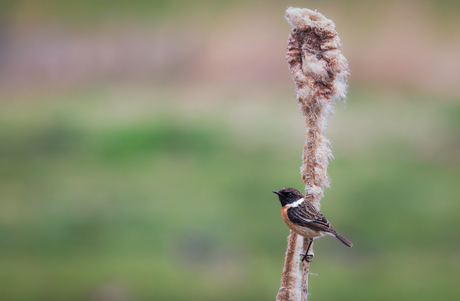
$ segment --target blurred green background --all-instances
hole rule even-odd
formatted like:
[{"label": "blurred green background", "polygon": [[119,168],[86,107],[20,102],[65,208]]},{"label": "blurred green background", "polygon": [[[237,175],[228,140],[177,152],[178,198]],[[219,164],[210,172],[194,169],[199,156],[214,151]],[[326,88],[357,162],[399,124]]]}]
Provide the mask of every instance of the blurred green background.
[{"label": "blurred green background", "polygon": [[460,201],[460,58],[459,1],[234,1],[41,1],[1,1],[0,11],[0,300],[274,300],[279,288],[288,231],[280,216],[278,199],[270,191],[288,186],[304,189],[299,172],[305,127],[303,118],[297,111],[293,83],[284,60],[286,40],[291,28],[282,16],[289,5],[316,9],[335,22],[351,71],[347,103],[337,105],[326,136],[332,140],[335,159],[330,165],[331,189],[326,189],[321,209],[339,232],[355,244],[350,250],[331,237],[316,241],[309,300],[458,300],[460,296]]}]

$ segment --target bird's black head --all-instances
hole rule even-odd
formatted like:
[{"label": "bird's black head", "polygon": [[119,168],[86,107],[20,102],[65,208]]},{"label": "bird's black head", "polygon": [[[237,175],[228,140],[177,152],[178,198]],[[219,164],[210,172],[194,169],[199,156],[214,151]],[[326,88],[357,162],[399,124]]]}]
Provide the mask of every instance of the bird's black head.
[{"label": "bird's black head", "polygon": [[299,191],[293,188],[287,187],[283,188],[278,191],[273,191],[274,194],[275,192],[278,196],[282,206],[292,203],[304,197]]}]

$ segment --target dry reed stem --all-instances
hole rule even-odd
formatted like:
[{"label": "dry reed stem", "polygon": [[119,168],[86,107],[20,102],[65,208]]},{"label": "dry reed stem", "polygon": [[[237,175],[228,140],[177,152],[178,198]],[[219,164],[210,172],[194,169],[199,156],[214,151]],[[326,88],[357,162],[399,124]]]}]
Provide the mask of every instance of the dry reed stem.
[{"label": "dry reed stem", "polygon": [[291,230],[287,240],[288,241],[285,259],[285,264],[283,270],[279,291],[276,297],[277,301],[295,300],[299,300],[301,295],[300,287],[302,278],[302,275],[299,269],[300,260],[300,256],[302,248],[303,242],[303,238]]},{"label": "dry reed stem", "polygon": [[[305,198],[318,207],[323,196],[323,188],[329,186],[329,179],[327,173],[328,162],[332,157],[329,140],[321,134],[327,129],[327,122],[333,111],[332,102],[346,98],[346,78],[348,74],[348,62],[339,50],[341,42],[335,29],[334,23],[319,13],[308,9],[294,8],[290,7],[286,10],[285,17],[292,27],[288,40],[286,59],[289,65],[291,74],[296,86],[296,97],[298,101],[298,109],[306,118],[306,135],[302,158],[301,177],[305,184]],[[277,296],[277,301],[290,301],[299,300],[306,301],[308,294],[308,280],[309,262],[303,262],[301,288],[301,296],[284,292],[283,286]],[[302,244],[289,240],[287,256],[292,248],[300,249],[296,253],[307,252],[304,245],[310,241],[305,238]],[[290,276],[285,274],[286,267],[298,266],[298,259],[286,256],[282,279]],[[300,289],[296,287],[292,290],[296,292]]]},{"label": "dry reed stem", "polygon": [[[309,264],[302,264],[302,271],[301,292],[301,300],[303,301],[307,301],[308,295],[308,282],[309,268]],[[311,241],[307,238],[303,238],[302,254],[308,254],[308,250],[306,249],[310,242]],[[312,244],[310,248],[312,250],[313,244]],[[311,250],[310,254],[312,254]]]}]

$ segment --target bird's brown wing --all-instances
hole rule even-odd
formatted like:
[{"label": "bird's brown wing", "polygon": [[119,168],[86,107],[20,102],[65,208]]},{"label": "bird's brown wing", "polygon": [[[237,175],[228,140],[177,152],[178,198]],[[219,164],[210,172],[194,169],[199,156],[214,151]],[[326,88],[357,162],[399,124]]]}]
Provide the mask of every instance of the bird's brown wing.
[{"label": "bird's brown wing", "polygon": [[322,231],[331,232],[335,233],[335,231],[326,218],[319,211],[314,205],[307,200],[306,200],[297,207],[288,209],[287,214],[289,218],[293,223],[310,228],[317,231]]}]

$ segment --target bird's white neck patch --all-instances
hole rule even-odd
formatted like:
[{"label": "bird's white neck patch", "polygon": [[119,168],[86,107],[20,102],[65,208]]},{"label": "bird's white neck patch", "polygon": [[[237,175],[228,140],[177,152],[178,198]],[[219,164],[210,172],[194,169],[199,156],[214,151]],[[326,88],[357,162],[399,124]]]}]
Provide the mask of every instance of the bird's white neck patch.
[{"label": "bird's white neck patch", "polygon": [[300,199],[292,203],[285,205],[291,207],[296,207],[302,203],[302,201],[303,203],[305,199],[303,198]]}]

